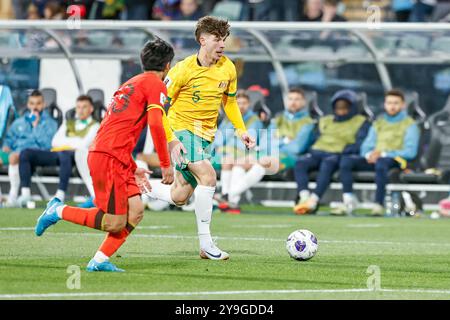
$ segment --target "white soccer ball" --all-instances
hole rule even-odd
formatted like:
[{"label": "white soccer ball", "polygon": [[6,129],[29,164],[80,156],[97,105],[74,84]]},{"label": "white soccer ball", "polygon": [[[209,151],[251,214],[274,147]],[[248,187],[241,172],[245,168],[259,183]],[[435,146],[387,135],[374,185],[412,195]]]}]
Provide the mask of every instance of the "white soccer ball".
[{"label": "white soccer ball", "polygon": [[318,242],[316,236],[308,230],[302,229],[292,232],[288,237],[286,243],[286,248],[289,254],[292,258],[296,260],[303,261],[308,260],[315,256],[317,252],[318,248]]}]

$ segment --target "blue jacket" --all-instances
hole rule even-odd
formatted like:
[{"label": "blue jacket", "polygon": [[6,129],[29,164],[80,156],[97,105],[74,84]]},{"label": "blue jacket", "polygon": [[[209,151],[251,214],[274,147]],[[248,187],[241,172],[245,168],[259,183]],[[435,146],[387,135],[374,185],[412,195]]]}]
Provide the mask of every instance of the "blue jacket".
[{"label": "blue jacket", "polygon": [[[278,145],[280,153],[285,154],[291,157],[295,157],[302,154],[306,152],[311,145],[312,139],[313,134],[314,124],[305,124],[297,134],[293,140],[289,141],[285,141],[282,136],[277,139],[273,138],[273,143]],[[289,120],[298,120],[309,116],[309,112],[306,108],[303,110],[301,110],[295,113],[292,113],[286,110],[284,111],[282,116]],[[268,129],[271,130],[276,130],[277,128],[276,124],[273,119]]]},{"label": "blue jacket", "polygon": [[[337,101],[342,99],[348,101],[350,104],[350,111],[347,115],[343,116],[334,115],[334,121],[345,121],[349,119],[358,114],[357,98],[356,93],[351,90],[340,90],[334,94],[331,100],[332,107],[333,109],[333,114],[335,110],[335,105]],[[358,131],[356,135],[356,139],[354,144],[347,145],[342,152],[342,154],[359,154],[363,142],[366,137],[371,126],[369,121],[367,119],[361,126]],[[312,141],[312,145],[317,141],[320,136],[320,131],[316,130],[313,135]]]},{"label": "blue jacket", "polygon": [[4,146],[8,146],[13,152],[20,152],[25,149],[30,148],[34,148],[44,150],[50,150],[52,139],[57,130],[57,122],[49,115],[47,111],[43,111],[41,114],[40,120],[37,126],[33,127],[31,123],[26,118],[29,113],[28,112],[23,116],[15,120],[8,131],[4,142]]},{"label": "blue jacket", "polygon": [[[394,158],[398,156],[406,160],[411,160],[415,158],[417,154],[419,145],[420,132],[418,126],[414,123],[407,128],[403,141],[403,149],[387,152],[386,155],[387,157]],[[368,135],[364,141],[361,147],[360,155],[364,157],[369,152],[374,151],[376,146],[377,140],[377,135],[374,127],[372,126],[369,131]],[[393,123],[403,121],[408,115],[405,109],[396,115],[395,116],[391,116],[386,113],[382,115],[386,121]]]}]

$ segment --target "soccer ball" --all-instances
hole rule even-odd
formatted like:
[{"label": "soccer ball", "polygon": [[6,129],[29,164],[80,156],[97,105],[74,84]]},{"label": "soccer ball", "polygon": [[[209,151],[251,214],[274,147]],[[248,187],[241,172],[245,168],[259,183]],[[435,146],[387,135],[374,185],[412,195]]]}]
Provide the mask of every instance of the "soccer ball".
[{"label": "soccer ball", "polygon": [[288,237],[286,243],[286,248],[289,254],[292,258],[296,260],[303,261],[311,259],[317,253],[318,247],[318,243],[317,239],[313,233],[304,229],[293,231]]}]

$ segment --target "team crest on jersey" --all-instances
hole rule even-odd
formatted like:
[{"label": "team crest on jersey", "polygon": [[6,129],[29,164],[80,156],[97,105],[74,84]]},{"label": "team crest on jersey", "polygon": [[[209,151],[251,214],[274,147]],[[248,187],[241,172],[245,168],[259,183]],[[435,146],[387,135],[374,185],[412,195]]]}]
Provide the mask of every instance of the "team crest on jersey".
[{"label": "team crest on jersey", "polygon": [[223,89],[227,88],[228,84],[228,81],[221,81],[219,84],[218,88]]},{"label": "team crest on jersey", "polygon": [[166,101],[166,97],[164,93],[161,92],[160,95],[160,102],[162,106],[164,106]]}]

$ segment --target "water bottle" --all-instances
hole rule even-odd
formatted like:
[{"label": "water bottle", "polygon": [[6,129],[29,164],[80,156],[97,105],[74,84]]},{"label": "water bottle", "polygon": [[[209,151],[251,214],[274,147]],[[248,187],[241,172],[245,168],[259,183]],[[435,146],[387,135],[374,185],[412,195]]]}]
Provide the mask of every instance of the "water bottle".
[{"label": "water bottle", "polygon": [[399,216],[400,216],[401,210],[400,205],[401,207],[400,200],[400,193],[396,191],[397,192],[392,192],[392,207],[391,214],[396,217]]},{"label": "water bottle", "polygon": [[32,112],[30,112],[26,117],[27,121],[31,123],[33,123],[36,119],[37,118],[35,114]]}]

